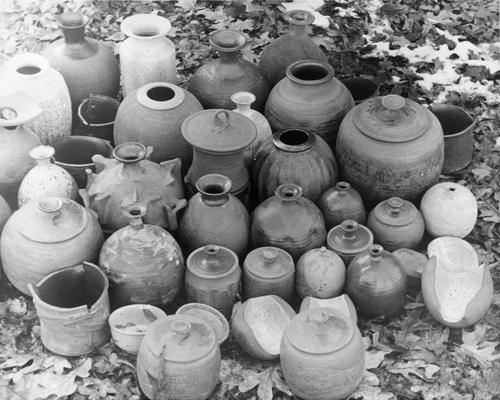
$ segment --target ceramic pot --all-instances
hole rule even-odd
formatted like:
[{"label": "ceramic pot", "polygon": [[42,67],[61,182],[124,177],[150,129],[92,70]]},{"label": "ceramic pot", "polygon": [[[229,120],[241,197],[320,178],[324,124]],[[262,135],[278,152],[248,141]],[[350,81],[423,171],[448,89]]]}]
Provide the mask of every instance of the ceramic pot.
[{"label": "ceramic pot", "polygon": [[257,97],[253,106],[257,111],[262,111],[266,100],[269,94],[269,84],[257,66],[241,57],[240,51],[246,44],[246,39],[242,33],[232,30],[219,30],[212,33],[209,37],[211,47],[219,52],[220,57],[200,67],[192,77],[187,88],[201,103],[206,110],[215,108],[230,109],[234,106],[230,97],[236,92],[245,91],[253,93]]},{"label": "ceramic pot", "polygon": [[310,309],[316,308],[320,308],[325,307],[334,309],[341,312],[353,320],[354,323],[357,324],[357,315],[355,307],[350,298],[347,294],[343,294],[333,298],[324,299],[320,299],[308,296],[303,299],[300,306],[300,311],[301,313]]},{"label": "ceramic pot", "polygon": [[399,197],[414,202],[419,201],[425,190],[437,182],[443,166],[444,154],[444,143],[442,129],[437,118],[429,111],[414,101],[395,95],[371,98],[358,105],[346,115],[340,128],[336,148],[336,153],[340,168],[340,176],[358,190],[369,209],[381,201],[391,197]]},{"label": "ceramic pot", "polygon": [[365,224],[366,220],[366,213],[362,199],[358,192],[346,182],[338,182],[335,186],[330,188],[323,193],[320,198],[318,204],[324,216],[325,220],[326,229],[329,230],[336,226],[341,224],[343,221],[348,219],[353,220],[361,224]]},{"label": "ceramic pot", "polygon": [[52,352],[65,356],[79,356],[90,353],[108,341],[110,337],[108,321],[110,310],[108,295],[108,280],[104,274],[96,265],[85,262],[83,264],[61,269],[46,276],[37,283],[30,283],[29,287],[40,322],[40,334],[43,345]]},{"label": "ceramic pot", "polygon": [[253,247],[274,246],[286,251],[296,260],[308,250],[322,246],[325,240],[326,233],[322,214],[312,201],[302,196],[302,190],[300,186],[291,183],[278,186],[274,195],[263,202],[253,211],[250,235]]},{"label": "ceramic pot", "polygon": [[181,134],[181,125],[188,116],[203,109],[201,105],[193,95],[181,88],[170,83],[155,82],[147,84],[132,92],[124,100],[120,106],[116,119],[114,133],[114,140],[117,145],[132,141],[141,143],[147,146],[152,146],[154,150],[150,157],[151,161],[159,162],[176,158],[181,158],[184,174],[191,163],[192,157],[192,148]]},{"label": "ceramic pot", "polygon": [[198,193],[191,198],[179,222],[179,240],[184,251],[188,254],[201,247],[209,244],[213,244],[226,247],[232,250],[242,259],[247,251],[249,238],[250,220],[248,212],[244,206],[235,196],[230,193],[231,187],[231,180],[223,175],[209,174],[198,179],[196,186]]},{"label": "ceramic pot", "polygon": [[138,204],[131,204],[123,210],[123,214],[128,219],[130,224],[112,234],[105,242],[101,250],[99,258],[99,264],[109,278],[111,283],[109,294],[112,305],[116,307],[136,303],[149,304],[161,306],[172,302],[182,292],[185,265],[181,249],[176,241],[167,231],[156,225],[144,224],[142,219],[146,214],[146,208]]},{"label": "ceramic pot", "polygon": [[94,94],[90,94],[88,98],[84,99],[80,104],[78,108],[79,126],[78,131],[81,135],[94,137],[106,140],[113,144],[113,132],[116,114],[121,103],[115,99],[105,95]]},{"label": "ceramic pot", "polygon": [[220,311],[226,318],[230,319],[233,304],[236,302],[236,297],[239,291],[241,271],[239,264],[237,255],[231,250],[222,246],[212,245],[207,245],[191,253],[187,260],[187,269],[185,277],[185,285],[187,298],[189,302],[197,302],[209,305]]},{"label": "ceramic pot", "polygon": [[424,220],[418,209],[411,203],[397,197],[393,197],[380,203],[370,212],[368,219],[367,225],[373,234],[375,243],[382,245],[387,251],[393,251],[402,248],[406,248],[415,249],[420,243],[423,237],[425,230]]},{"label": "ceramic pot", "polygon": [[252,169],[253,188],[257,193],[258,200],[261,202],[273,195],[277,187],[286,183],[294,183],[302,187],[302,195],[315,202],[319,200],[320,195],[337,180],[337,168],[334,156],[328,145],[319,137],[313,133],[300,129],[285,129],[274,134],[263,142],[256,153]]},{"label": "ceramic pot", "polygon": [[181,163],[179,159],[170,160],[157,164],[147,159],[152,150],[139,143],[130,142],[117,146],[113,151],[113,159],[107,159],[100,155],[96,155],[92,157],[93,162],[99,165],[97,175],[88,171],[88,181],[86,189],[81,189],[80,194],[86,205],[98,214],[101,225],[106,233],[111,233],[128,225],[128,220],[122,213],[122,208],[132,203],[141,203],[148,209],[143,219],[145,223],[158,225],[166,230],[177,230],[177,212],[185,206],[187,202],[183,198],[183,189],[180,175]]},{"label": "ceramic pot", "polygon": [[62,75],[54,69],[49,66],[49,61],[43,56],[33,53],[23,53],[13,57],[8,63],[8,67],[7,72],[12,80],[12,83],[28,94],[34,99],[43,110],[42,114],[28,122],[26,126],[32,130],[40,139],[43,144],[50,145],[58,138],[71,135],[72,119],[71,100],[67,86]]},{"label": "ceramic pot", "polygon": [[67,267],[77,265],[85,261],[96,262],[103,242],[103,234],[94,213],[69,199],[54,197],[44,197],[37,200],[27,203],[13,214],[5,225],[0,241],[1,258],[4,270],[11,283],[23,293],[29,295],[28,284],[36,285],[38,281],[49,274]]},{"label": "ceramic pot", "polygon": [[368,249],[373,243],[373,234],[366,226],[359,224],[354,220],[345,220],[340,224],[333,228],[328,232],[326,240],[328,248],[338,254],[344,262],[347,268],[355,256]]},{"label": "ceramic pot", "polygon": [[51,196],[68,198],[74,200],[78,200],[78,187],[74,179],[66,170],[51,162],[55,152],[54,147],[46,146],[37,146],[30,151],[30,157],[36,161],[37,165],[27,173],[20,185],[18,193],[18,206],[21,207],[28,202],[44,196]]},{"label": "ceramic pot", "polygon": [[295,273],[295,268],[293,260],[289,253],[279,248],[267,246],[255,249],[246,256],[243,266],[243,294],[245,299],[269,295],[277,295],[289,303],[292,299],[294,289]]},{"label": "ceramic pot", "polygon": [[407,276],[408,286],[408,290],[416,294],[420,291],[421,287],[421,280],[423,271],[428,262],[427,256],[411,249],[401,248],[393,252],[393,255],[397,257],[403,266]]},{"label": "ceramic pot", "polygon": [[273,41],[265,47],[261,54],[259,66],[264,75],[270,83],[272,87],[285,77],[287,67],[294,62],[301,60],[308,59],[317,60],[323,62],[327,62],[327,58],[323,51],[314,42],[309,36],[306,30],[308,26],[314,21],[314,15],[308,11],[302,10],[292,10],[287,13],[285,18],[292,26],[291,31],[285,35],[278,38]]},{"label": "ceramic pot", "polygon": [[403,267],[398,259],[392,254],[384,250],[382,246],[378,245],[372,245],[369,250],[362,253],[355,257],[349,266],[346,279],[345,290],[352,300],[355,305],[358,312],[365,317],[372,318],[378,317],[382,315],[388,317],[397,314],[405,304],[406,300],[407,284],[407,277]]},{"label": "ceramic pot", "polygon": [[371,98],[379,95],[379,85],[371,79],[360,77],[354,77],[350,78],[344,79],[340,81],[344,84],[351,94],[355,103],[355,105],[359,104],[369,98]]},{"label": "ceramic pot", "polygon": [[279,82],[272,90],[266,103],[265,110],[265,115],[274,131],[290,128],[302,128],[319,136],[327,142],[330,147],[334,149],[340,124],[347,112],[355,105],[351,95],[345,86],[335,77],[333,68],[328,63],[312,60],[301,60],[289,65],[286,71],[286,77]]},{"label": "ceramic pot", "polygon": [[12,214],[11,208],[10,207],[6,200],[1,196],[0,197],[0,235],[2,231],[5,224]]},{"label": "ceramic pot", "polygon": [[152,14],[136,14],[124,19],[120,25],[121,32],[129,37],[120,44],[119,50],[120,60],[121,80],[124,97],[148,83],[157,82],[167,82],[176,83],[176,57],[174,44],[164,36],[171,30],[171,23],[165,18]]},{"label": "ceramic pot", "polygon": [[365,370],[365,353],[361,335],[359,330],[353,321],[346,315],[332,308],[316,308],[299,313],[289,324],[282,339],[280,357],[281,368],[286,382],[293,393],[306,400],[339,400],[347,398],[353,393],[360,382]]},{"label": "ceramic pot", "polygon": [[137,375],[140,388],[148,398],[155,399],[174,400],[178,399],[189,400],[206,400],[214,390],[218,382],[221,362],[221,354],[213,329],[205,322],[199,318],[189,315],[170,315],[154,322],[147,331],[141,344],[137,358]]}]

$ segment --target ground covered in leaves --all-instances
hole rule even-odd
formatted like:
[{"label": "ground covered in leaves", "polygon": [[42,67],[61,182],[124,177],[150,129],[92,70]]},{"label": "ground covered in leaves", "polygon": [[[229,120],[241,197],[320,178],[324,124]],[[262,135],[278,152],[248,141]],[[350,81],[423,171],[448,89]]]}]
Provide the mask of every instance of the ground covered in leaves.
[{"label": "ground covered in leaves", "polygon": [[[291,8],[301,8],[305,2],[318,10],[316,25],[312,29],[314,39],[325,51],[339,78],[361,75],[372,77],[379,83],[381,94],[394,93],[412,98],[425,105],[435,102],[447,102],[464,107],[477,121],[474,132],[475,146],[473,164],[454,176],[442,176],[442,180],[452,180],[466,185],[476,196],[479,208],[478,223],[467,239],[476,247],[482,262],[489,264],[496,288],[494,303],[485,318],[475,326],[462,332],[451,331],[435,322],[427,312],[419,293],[409,295],[405,310],[398,318],[359,322],[367,350],[367,372],[353,399],[378,400],[401,399],[500,399],[500,169],[500,120],[498,109],[500,102],[500,48],[498,3],[494,0],[342,0],[326,1],[318,0],[283,2],[276,0],[195,1],[187,0],[157,2],[109,1],[3,0],[0,9],[0,64],[19,51],[38,51],[60,36],[54,17],[65,9],[82,12],[91,18],[88,30],[90,36],[104,40],[115,48],[124,38],[118,27],[123,18],[136,13],[156,13],[169,19],[173,26],[169,36],[177,46],[177,66],[181,85],[185,84],[193,72],[204,62],[214,56],[208,44],[208,32],[229,27],[246,33],[249,43],[243,52],[245,58],[256,62],[264,46],[288,30],[282,13]],[[40,326],[30,299],[24,298],[3,279],[0,285],[0,399],[18,400],[53,399],[140,399],[135,372],[135,357],[122,352],[111,342],[87,357],[59,357],[45,350],[39,341]],[[222,347],[223,358],[220,384],[210,399],[289,399],[293,397],[282,378],[278,362],[258,362],[246,357],[231,340]]]}]

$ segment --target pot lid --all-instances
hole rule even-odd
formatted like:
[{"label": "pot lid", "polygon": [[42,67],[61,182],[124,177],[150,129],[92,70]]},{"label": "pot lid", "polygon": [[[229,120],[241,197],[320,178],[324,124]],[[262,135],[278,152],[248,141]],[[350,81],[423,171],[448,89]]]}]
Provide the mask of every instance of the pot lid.
[{"label": "pot lid", "polygon": [[217,344],[214,331],[208,324],[198,317],[183,314],[181,315],[172,315],[161,318],[152,323],[143,339],[150,351],[157,357],[163,357],[165,361],[188,362],[197,360],[208,354]]},{"label": "pot lid", "polygon": [[326,354],[338,351],[347,345],[353,337],[355,328],[353,323],[348,316],[332,308],[324,307],[310,309],[300,313],[291,320],[286,330],[285,334],[292,345],[303,352],[311,354]]},{"label": "pot lid", "polygon": [[211,245],[207,245],[196,250],[190,254],[187,260],[187,267],[190,272],[199,277],[207,279],[218,279],[231,273],[238,267],[238,257],[233,251],[223,246]]},{"label": "pot lid", "polygon": [[387,142],[403,142],[412,140],[422,135],[429,129],[430,123],[430,112],[417,103],[409,99],[404,98],[398,95],[391,94],[381,97],[376,97],[366,100],[355,107],[353,111],[353,119],[356,126],[362,133],[376,140]]},{"label": "pot lid", "polygon": [[206,151],[219,153],[234,152],[241,151],[248,146],[255,140],[257,133],[257,129],[253,121],[241,114],[233,111],[218,109],[212,109],[208,110],[201,110],[187,117],[184,121],[181,128],[182,134],[187,141],[193,146]]},{"label": "pot lid", "polygon": [[366,226],[359,224],[354,220],[344,220],[341,224],[334,227],[328,232],[327,239],[328,247],[333,251],[345,254],[356,254],[367,249],[373,242],[373,234]]},{"label": "pot lid", "polygon": [[268,279],[275,279],[284,276],[294,269],[293,259],[289,253],[281,249],[274,247],[260,247],[250,252],[245,259],[244,264],[246,271],[261,278]]},{"label": "pot lid", "polygon": [[219,345],[222,345],[228,337],[230,330],[228,321],[221,312],[207,304],[197,303],[189,303],[182,306],[177,310],[176,315],[191,315],[199,318],[205,322],[214,329],[215,335]]},{"label": "pot lid", "polygon": [[392,226],[403,226],[408,225],[414,221],[417,217],[418,211],[415,206],[411,203],[398,197],[393,197],[377,204],[373,211],[377,219],[384,224]]}]

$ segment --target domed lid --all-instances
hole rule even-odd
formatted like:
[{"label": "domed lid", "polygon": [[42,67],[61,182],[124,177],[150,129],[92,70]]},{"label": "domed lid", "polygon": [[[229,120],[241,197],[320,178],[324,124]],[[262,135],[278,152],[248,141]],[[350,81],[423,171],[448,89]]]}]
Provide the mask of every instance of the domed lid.
[{"label": "domed lid", "polygon": [[219,109],[212,109],[208,110],[201,110],[187,117],[184,121],[181,128],[182,134],[187,141],[193,146],[206,151],[219,153],[234,152],[241,151],[252,143],[255,139],[257,135],[257,129],[254,123],[247,117],[237,112]]},{"label": "domed lid", "polygon": [[214,331],[209,325],[198,317],[183,314],[181,315],[172,315],[161,318],[155,321],[149,328],[143,340],[153,354],[157,357],[163,357],[164,360],[180,362],[188,362],[197,360],[203,357],[212,350],[214,346],[218,346]]},{"label": "domed lid", "polygon": [[330,230],[327,235],[327,242],[328,246],[331,250],[345,254],[356,254],[368,248],[373,242],[373,234],[368,228],[363,225],[359,224],[354,220],[345,220],[339,225]]},{"label": "domed lid", "polygon": [[265,279],[274,279],[279,278],[287,274],[294,269],[294,265],[293,260],[290,254],[284,250],[274,247],[260,247],[250,252],[245,259],[244,266],[247,271],[252,274]]},{"label": "domed lid", "polygon": [[398,95],[391,94],[381,97],[371,98],[361,103],[354,108],[353,113],[353,119],[356,126],[362,133],[376,140],[387,142],[403,142],[413,140],[425,133],[429,128],[431,122],[430,117],[430,112],[417,103],[409,99],[406,99]]},{"label": "domed lid", "polygon": [[338,351],[347,345],[351,340],[354,334],[356,328],[350,318],[342,313],[332,308],[321,307],[310,309],[300,313],[291,320],[288,326],[285,334],[292,345],[303,352],[311,354],[326,354]]},{"label": "domed lid", "polygon": [[415,206],[411,203],[398,197],[393,197],[379,203],[372,211],[378,220],[387,225],[396,226],[403,226],[411,223],[418,217],[418,211]]},{"label": "domed lid", "polygon": [[187,267],[191,273],[199,277],[207,279],[218,279],[231,273],[238,267],[238,257],[233,251],[223,246],[211,245],[207,245],[192,252],[187,259]]}]

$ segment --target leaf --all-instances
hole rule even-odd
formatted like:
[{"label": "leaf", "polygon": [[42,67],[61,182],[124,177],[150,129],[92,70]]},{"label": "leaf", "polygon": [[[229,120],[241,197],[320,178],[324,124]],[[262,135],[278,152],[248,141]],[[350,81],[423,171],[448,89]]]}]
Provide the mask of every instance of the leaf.
[{"label": "leaf", "polygon": [[382,392],[380,385],[379,379],[372,372],[365,371],[363,378],[361,382],[354,393],[347,400],[396,400],[396,396],[392,393]]},{"label": "leaf", "polygon": [[389,351],[375,350],[371,350],[369,351],[365,351],[365,368],[368,369],[373,369],[378,368],[383,361],[386,354],[390,353]]},{"label": "leaf", "polygon": [[124,40],[126,39],[126,35],[122,32],[121,31],[117,31],[107,38],[107,40],[119,42]]},{"label": "leaf", "polygon": [[289,388],[279,374],[277,364],[273,367],[270,367],[259,373],[250,370],[246,371],[244,381],[238,385],[238,390],[243,393],[247,392],[258,385],[257,391],[257,395],[260,400],[273,400],[273,387],[276,387],[280,391],[289,395],[291,395]]},{"label": "leaf", "polygon": [[475,168],[471,170],[475,177],[478,181],[485,179],[485,178],[490,176],[491,172],[491,168],[488,168],[482,167],[480,168]]},{"label": "leaf", "polygon": [[181,8],[185,11],[189,11],[193,9],[196,3],[196,0],[176,0],[175,6]]}]

